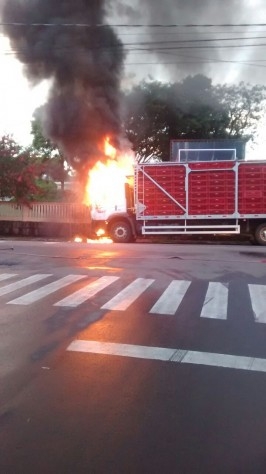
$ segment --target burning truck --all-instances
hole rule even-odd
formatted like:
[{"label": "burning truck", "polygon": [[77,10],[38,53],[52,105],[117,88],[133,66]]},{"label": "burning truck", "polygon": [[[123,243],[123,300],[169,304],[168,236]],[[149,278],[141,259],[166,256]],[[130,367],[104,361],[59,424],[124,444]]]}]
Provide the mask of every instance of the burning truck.
[{"label": "burning truck", "polygon": [[126,243],[135,241],[138,237],[192,235],[230,235],[251,237],[259,245],[266,245],[266,161],[245,160],[245,141],[238,140],[212,141],[171,141],[170,161],[158,163],[137,163],[131,150],[126,153],[115,149],[107,138],[104,142],[102,157],[88,172],[84,173],[85,188],[84,197],[79,203],[33,203],[30,208],[14,203],[0,203],[0,231],[6,233],[11,231],[16,234],[42,236],[43,231],[51,233],[56,225],[56,234],[71,237],[79,232],[91,238],[106,237],[116,243]]},{"label": "burning truck", "polygon": [[225,234],[230,235],[237,234],[251,236],[259,245],[266,245],[266,162],[261,161],[247,160],[245,156],[245,140],[231,140],[205,141],[189,141],[175,140],[171,142],[170,161],[158,163],[134,163],[131,155],[124,157],[116,156],[116,152],[112,149],[112,158],[105,164],[99,163],[90,171],[86,195],[86,203],[90,206],[92,231],[94,235],[105,235],[118,243],[132,242],[140,236],[201,235]]},{"label": "burning truck", "polygon": [[[85,203],[90,211],[91,224],[94,234],[105,234],[116,242],[131,242],[139,236],[189,234],[251,234],[259,244],[266,245],[266,163],[244,160],[238,142],[231,142],[208,145],[181,142],[179,147],[172,141],[170,161],[159,163],[135,163],[131,153],[125,154],[120,142],[123,135],[121,104],[123,95],[121,89],[126,51],[116,29],[107,22],[114,3],[106,0],[26,0],[3,0],[1,7],[3,32],[9,39],[12,50],[23,65],[25,74],[32,85],[47,81],[50,87],[47,102],[36,112],[41,123],[44,136],[58,147],[69,164],[78,174],[81,186],[86,182],[88,169],[91,169],[86,190]],[[58,216],[48,209],[48,216],[43,217],[43,207],[41,213],[37,210],[27,218],[34,222],[42,220],[46,222],[58,221]],[[73,217],[69,217],[65,207],[58,206],[58,213],[68,215],[59,218],[72,225]],[[110,140],[106,139],[104,153],[100,145],[108,135]],[[5,205],[4,220],[9,219]],[[24,219],[20,212],[16,219]]]}]

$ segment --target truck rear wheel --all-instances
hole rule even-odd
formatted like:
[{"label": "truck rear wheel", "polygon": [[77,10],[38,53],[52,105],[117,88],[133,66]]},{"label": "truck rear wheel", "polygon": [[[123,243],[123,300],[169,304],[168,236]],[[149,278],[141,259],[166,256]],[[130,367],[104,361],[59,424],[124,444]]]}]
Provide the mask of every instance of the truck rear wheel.
[{"label": "truck rear wheel", "polygon": [[131,227],[129,223],[125,221],[118,221],[111,225],[109,234],[112,240],[116,243],[128,243],[132,241],[133,237]]},{"label": "truck rear wheel", "polygon": [[261,224],[256,228],[255,233],[255,238],[256,242],[260,245],[266,245],[266,222],[262,224]]}]

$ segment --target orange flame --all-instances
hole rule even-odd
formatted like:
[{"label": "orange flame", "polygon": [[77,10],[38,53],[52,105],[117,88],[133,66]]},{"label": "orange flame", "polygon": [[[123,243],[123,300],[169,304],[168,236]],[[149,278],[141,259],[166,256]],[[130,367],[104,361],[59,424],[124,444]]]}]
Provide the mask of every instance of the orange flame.
[{"label": "orange flame", "polygon": [[104,142],[104,154],[108,157],[112,159],[116,159],[117,154],[117,150],[110,144],[110,137],[106,137],[105,141]]},{"label": "orange flame", "polygon": [[113,206],[125,199],[125,184],[128,180],[127,176],[133,176],[133,170],[134,158],[132,152],[120,153],[110,144],[110,139],[108,136],[104,141],[104,155],[110,158],[104,163],[102,161],[98,161],[93,168],[89,171],[88,182],[86,189],[85,203],[96,207],[100,209]]},{"label": "orange flame", "polygon": [[88,239],[85,241],[89,244],[111,244],[113,243],[112,239],[111,239],[108,237],[102,237],[95,240],[89,239]]},{"label": "orange flame", "polygon": [[109,244],[113,243],[112,239],[108,237],[104,236],[104,230],[103,232],[102,230],[103,234],[98,232],[97,233],[97,238],[95,239],[91,239],[83,237],[80,237],[78,236],[74,238],[74,242],[77,243],[81,243],[96,244],[94,243],[103,244]]}]

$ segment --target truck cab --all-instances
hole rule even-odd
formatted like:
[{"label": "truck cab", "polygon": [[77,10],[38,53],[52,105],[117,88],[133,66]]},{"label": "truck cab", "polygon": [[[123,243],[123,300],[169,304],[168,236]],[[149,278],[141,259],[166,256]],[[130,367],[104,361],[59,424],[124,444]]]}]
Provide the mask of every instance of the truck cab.
[{"label": "truck cab", "polygon": [[120,243],[126,243],[134,241],[137,235],[134,202],[134,184],[133,177],[127,177],[127,181],[121,188],[120,192],[116,192],[115,196],[110,196],[110,199],[106,199],[103,195],[103,199],[91,204],[90,209],[91,213],[92,231],[92,237],[107,235],[115,242]]}]

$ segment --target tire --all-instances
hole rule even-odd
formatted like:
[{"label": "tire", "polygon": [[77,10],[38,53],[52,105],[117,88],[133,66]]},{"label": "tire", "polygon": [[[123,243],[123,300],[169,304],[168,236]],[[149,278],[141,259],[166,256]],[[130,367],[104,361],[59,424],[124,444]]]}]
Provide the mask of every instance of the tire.
[{"label": "tire", "polygon": [[255,233],[255,241],[260,245],[266,245],[266,222],[262,224],[261,224],[256,228]]},{"label": "tire", "polygon": [[129,223],[125,221],[118,221],[111,225],[109,234],[112,240],[116,243],[128,243],[132,241],[133,237],[131,227]]}]

